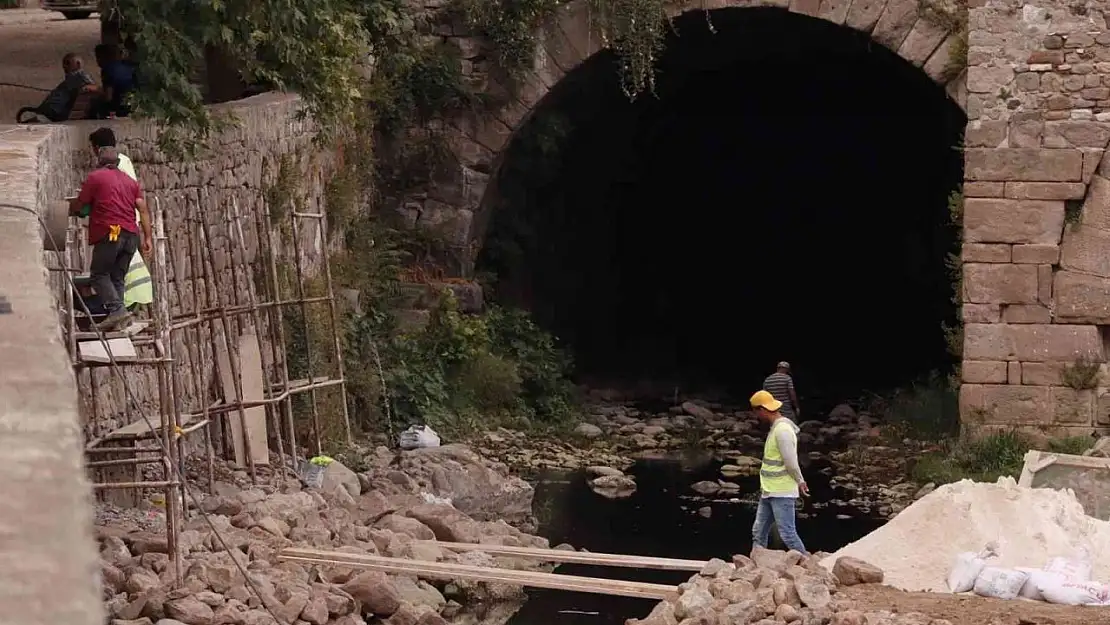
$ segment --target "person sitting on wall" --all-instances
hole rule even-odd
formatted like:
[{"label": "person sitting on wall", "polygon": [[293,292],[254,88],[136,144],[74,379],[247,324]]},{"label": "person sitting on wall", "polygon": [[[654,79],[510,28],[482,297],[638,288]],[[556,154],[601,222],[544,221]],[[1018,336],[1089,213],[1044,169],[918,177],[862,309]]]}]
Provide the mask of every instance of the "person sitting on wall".
[{"label": "person sitting on wall", "polygon": [[108,44],[99,44],[95,48],[96,61],[101,70],[102,93],[94,108],[94,117],[101,119],[113,117],[127,117],[130,112],[130,107],[127,101],[127,97],[135,87],[135,69],[133,64],[123,59],[119,46]]},{"label": "person sitting on wall", "polygon": [[83,67],[83,60],[80,55],[71,52],[64,55],[62,62],[64,78],[46,97],[39,105],[32,107],[23,107],[17,113],[15,122],[21,124],[38,122],[40,117],[52,122],[62,122],[68,120],[80,95],[84,93],[96,93],[100,91],[95,81]]},{"label": "person sitting on wall", "polygon": [[[88,209],[88,243],[93,246],[91,258],[90,275],[97,294],[103,302],[107,316],[96,327],[103,331],[113,331],[129,325],[131,315],[124,306],[125,278],[136,250],[149,256],[153,242],[148,209],[139,183],[120,170],[118,153],[114,147],[103,147],[98,150],[98,167],[91,172],[81,187],[79,195],[70,201],[70,214],[81,215]],[[141,236],[136,221],[136,207],[143,216]]]}]

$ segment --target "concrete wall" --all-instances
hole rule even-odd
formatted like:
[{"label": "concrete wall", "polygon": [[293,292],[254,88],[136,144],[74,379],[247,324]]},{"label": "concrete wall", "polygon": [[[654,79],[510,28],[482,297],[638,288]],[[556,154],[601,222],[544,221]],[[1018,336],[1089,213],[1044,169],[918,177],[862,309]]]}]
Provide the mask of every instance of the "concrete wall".
[{"label": "concrete wall", "polygon": [[[82,444],[73,374],[59,334],[57,315],[43,260],[39,225],[36,215],[0,206],[0,294],[11,304],[11,314],[0,313],[0,436],[0,478],[5,492],[0,502],[0,608],[6,621],[31,625],[55,624],[98,625],[104,621],[98,582],[99,567],[92,537],[91,491],[82,467]],[[55,128],[26,129],[0,126],[0,202],[36,209],[49,199],[58,198],[70,183],[69,169],[60,167],[71,162],[64,130]]]},{"label": "concrete wall", "polygon": [[[961,407],[965,421],[996,427],[1019,426],[1055,434],[1085,434],[1110,424],[1110,396],[1106,395],[1107,325],[1110,321],[1110,184],[1110,170],[1103,156],[1110,138],[1110,38],[1101,3],[1041,1],[1027,4],[990,0],[972,9],[969,53],[965,188],[964,301],[965,339]],[[1096,388],[1071,388],[1066,371],[1078,362],[1088,361],[1101,368]]]}]

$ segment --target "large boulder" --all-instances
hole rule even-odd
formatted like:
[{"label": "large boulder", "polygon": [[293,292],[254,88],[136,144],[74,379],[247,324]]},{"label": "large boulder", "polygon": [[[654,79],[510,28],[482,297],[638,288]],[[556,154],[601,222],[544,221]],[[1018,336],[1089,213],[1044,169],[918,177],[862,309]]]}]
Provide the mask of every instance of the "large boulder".
[{"label": "large boulder", "polygon": [[507,466],[483,458],[464,445],[452,444],[434,448],[419,449],[402,452],[399,459],[400,469],[420,491],[450,501],[456,508],[478,521],[504,520],[515,525],[530,523],[534,490],[526,481],[510,475]]}]

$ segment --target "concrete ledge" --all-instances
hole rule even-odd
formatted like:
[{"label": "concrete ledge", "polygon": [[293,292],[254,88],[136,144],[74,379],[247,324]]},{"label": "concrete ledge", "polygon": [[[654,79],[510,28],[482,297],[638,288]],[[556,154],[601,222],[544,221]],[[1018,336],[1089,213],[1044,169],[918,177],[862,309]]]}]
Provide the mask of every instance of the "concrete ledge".
[{"label": "concrete ledge", "polygon": [[[48,281],[36,215],[0,207],[0,293],[9,299],[13,313],[0,316],[0,350],[4,363],[0,383],[0,477],[6,495],[0,501],[0,607],[5,622],[35,625],[66,623],[96,625],[104,622],[98,582],[99,566],[92,534],[91,490],[85,476],[75,380],[60,336],[57,309]],[[61,199],[60,191],[69,185],[66,163],[70,160],[64,129],[55,127],[21,128],[0,128],[0,201],[38,209],[47,201]]]}]

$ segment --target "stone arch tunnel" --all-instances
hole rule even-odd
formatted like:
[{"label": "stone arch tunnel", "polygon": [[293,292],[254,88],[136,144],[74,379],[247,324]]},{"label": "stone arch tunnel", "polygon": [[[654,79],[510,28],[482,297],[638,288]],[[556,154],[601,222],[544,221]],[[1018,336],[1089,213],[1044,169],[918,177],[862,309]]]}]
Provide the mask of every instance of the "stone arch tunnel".
[{"label": "stone arch tunnel", "polygon": [[[475,216],[473,236],[480,245],[476,271],[499,277],[492,289],[495,300],[527,308],[575,353],[580,376],[595,383],[620,384],[649,380],[689,390],[712,388],[739,392],[756,387],[779,359],[791,360],[809,395],[835,402],[953,368],[942,327],[957,320],[946,256],[957,249],[947,201],[964,177],[960,145],[967,116],[944,89],[944,64],[935,57],[946,41],[944,31],[928,31],[929,42],[906,46],[925,27],[903,17],[900,35],[885,32],[880,8],[860,29],[776,8],[731,8],[687,12],[675,18],[660,62],[656,92],[632,101],[621,92],[615,57],[608,51],[593,53],[552,84],[506,139]],[[902,37],[892,52],[874,37]]]}]

